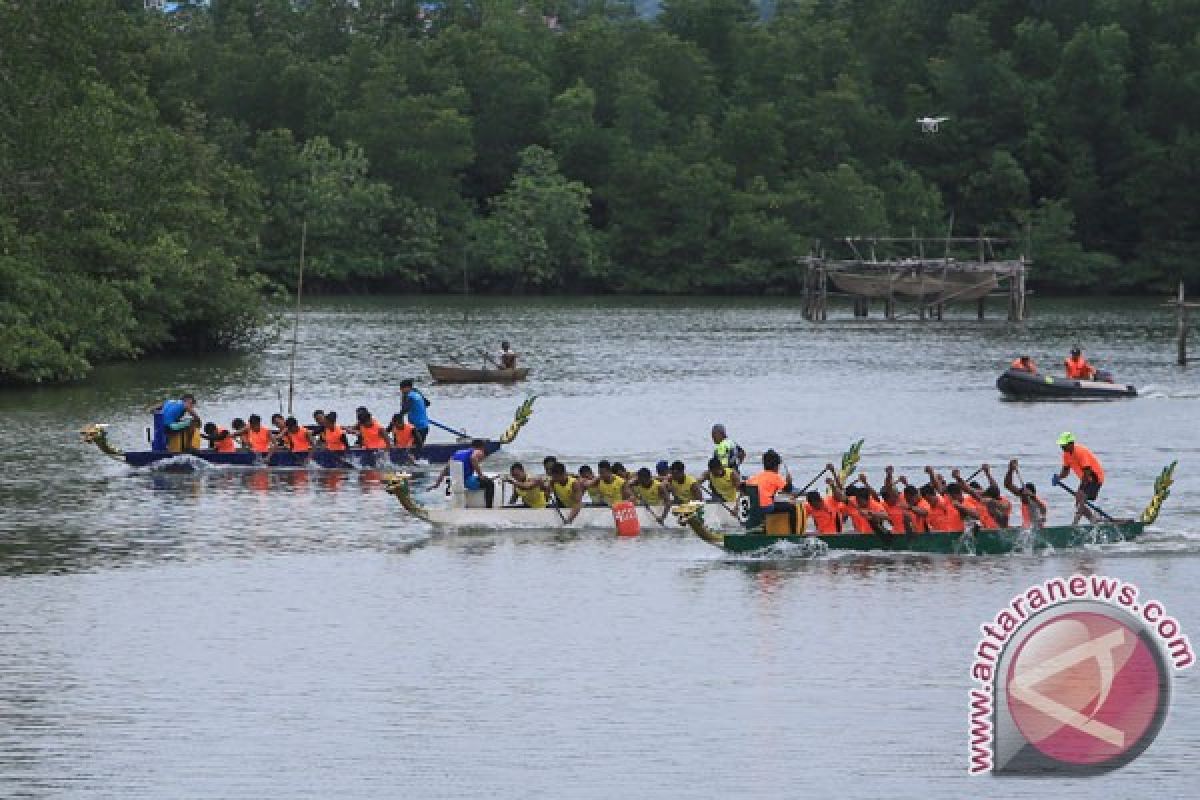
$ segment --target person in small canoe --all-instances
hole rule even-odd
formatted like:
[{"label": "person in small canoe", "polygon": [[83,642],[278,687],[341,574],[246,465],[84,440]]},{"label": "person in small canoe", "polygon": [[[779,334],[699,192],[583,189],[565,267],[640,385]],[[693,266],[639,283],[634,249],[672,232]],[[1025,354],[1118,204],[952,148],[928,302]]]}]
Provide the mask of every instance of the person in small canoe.
[{"label": "person in small canoe", "polygon": [[1082,517],[1095,524],[1097,520],[1089,505],[1087,501],[1095,501],[1106,477],[1102,465],[1091,450],[1077,442],[1072,433],[1064,432],[1057,440],[1062,452],[1062,467],[1058,475],[1060,481],[1073,472],[1079,478],[1079,486],[1075,491],[1076,511],[1072,524],[1077,524]]},{"label": "person in small canoe", "polygon": [[714,498],[726,503],[732,503],[737,500],[738,492],[738,486],[742,483],[742,479],[736,468],[727,467],[715,456],[708,461],[708,468],[699,479],[700,484],[707,484]]},{"label": "person in small canoe", "polygon": [[499,366],[503,369],[508,370],[516,369],[517,365],[518,354],[512,350],[510,343],[507,341],[502,341],[498,359]]},{"label": "person in small canoe", "polygon": [[512,487],[512,492],[508,502],[509,506],[515,506],[518,502],[524,507],[534,509],[544,509],[547,505],[547,499],[545,486],[542,481],[532,478],[528,476],[523,465],[518,462],[510,466],[509,477],[503,480]]},{"label": "person in small canoe", "polygon": [[626,481],[614,472],[614,466],[607,460],[601,460],[597,465],[597,477],[595,482],[589,490],[593,500],[610,507],[623,500],[623,491]]},{"label": "person in small canoe", "polygon": [[1022,528],[1027,529],[1038,529],[1044,526],[1047,513],[1047,505],[1037,494],[1036,486],[1032,483],[1026,483],[1022,486],[1018,486],[1016,478],[1019,474],[1019,464],[1017,459],[1013,459],[1009,463],[1004,482],[1005,488],[1018,499],[1020,504]]},{"label": "person in small canoe", "polygon": [[1064,362],[1066,377],[1077,380],[1095,380],[1096,369],[1086,360],[1080,348],[1075,347],[1071,349],[1069,357]]},{"label": "person in small canoe", "polygon": [[283,438],[286,448],[294,453],[308,453],[314,448],[314,441],[312,435],[306,427],[300,425],[295,417],[287,417],[285,421],[285,432]]},{"label": "person in small canoe", "polygon": [[369,450],[384,450],[389,448],[390,444],[387,434],[382,425],[377,422],[367,408],[361,407],[357,410],[356,419],[356,424],[348,428],[349,431],[356,434],[358,438],[357,447]]},{"label": "person in small canoe", "polygon": [[323,415],[323,425],[320,435],[320,444],[326,449],[332,451],[346,451],[349,447],[349,441],[344,429],[338,424],[336,412],[331,411]]},{"label": "person in small canoe", "polygon": [[402,413],[395,413],[391,419],[386,431],[394,447],[409,449],[414,449],[416,440],[415,427],[407,421]]},{"label": "person in small canoe", "polygon": [[400,387],[402,402],[401,412],[413,427],[414,446],[413,450],[414,456],[418,454],[426,441],[431,423],[427,411],[430,401],[422,392],[414,387],[414,382],[410,379],[406,379],[401,382]]},{"label": "person in small canoe", "polygon": [[664,521],[669,510],[670,503],[669,493],[655,477],[648,468],[643,467],[638,469],[634,479],[626,482],[623,488],[625,499],[643,505],[654,514],[653,507],[661,503],[662,509],[661,515],[655,514],[656,519],[660,522]]},{"label": "person in small canoe", "polygon": [[720,461],[725,468],[737,469],[745,459],[746,453],[739,445],[727,436],[726,427],[720,423],[712,425],[711,436],[714,446],[713,457]]},{"label": "person in small canoe", "polygon": [[682,461],[676,460],[670,464],[669,477],[665,485],[677,503],[685,503],[693,501],[704,501],[699,480],[687,474],[685,465]]},{"label": "person in small canoe", "polygon": [[[224,453],[235,452],[237,448],[235,436],[227,429],[214,423],[210,422],[203,425],[202,438],[208,442],[210,450]],[[238,428],[237,423],[241,420],[235,420],[235,430]]]},{"label": "person in small canoe", "polygon": [[1036,363],[1029,355],[1022,355],[1012,361],[1010,369],[1017,371],[1024,372],[1034,375],[1038,372]]},{"label": "person in small canoe", "polygon": [[560,509],[569,509],[563,520],[563,524],[571,524],[581,511],[584,489],[578,477],[570,474],[564,463],[556,462],[551,469],[550,480],[548,486],[552,499]]},{"label": "person in small canoe", "polygon": [[797,531],[797,513],[795,503],[787,500],[777,500],[775,495],[792,490],[791,479],[781,474],[782,458],[775,450],[769,449],[762,456],[763,470],[744,480],[742,486],[743,490],[757,492],[758,503],[764,514],[780,512],[789,514],[790,530]]},{"label": "person in small canoe", "polygon": [[492,508],[495,490],[495,482],[482,473],[481,465],[487,454],[484,440],[474,439],[469,448],[464,448],[455,452],[440,473],[431,489],[437,489],[448,477],[451,463],[458,462],[462,464],[463,474],[463,487],[468,490],[484,490],[486,508]]},{"label": "person in small canoe", "polygon": [[245,448],[256,453],[266,453],[270,451],[272,446],[272,435],[270,430],[263,426],[261,417],[257,414],[251,414],[248,419],[248,425],[237,432]]}]

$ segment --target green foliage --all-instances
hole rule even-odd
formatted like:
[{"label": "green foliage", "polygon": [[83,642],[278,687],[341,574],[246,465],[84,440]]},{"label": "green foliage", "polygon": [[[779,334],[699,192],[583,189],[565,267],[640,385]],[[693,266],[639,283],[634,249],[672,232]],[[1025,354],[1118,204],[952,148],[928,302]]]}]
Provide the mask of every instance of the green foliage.
[{"label": "green foliage", "polygon": [[[460,290],[465,267],[474,291],[780,292],[796,288],[795,256],[845,235],[1004,235],[1032,244],[1031,284],[1041,289],[1142,291],[1200,276],[1194,251],[1200,232],[1200,2],[1066,0],[1050,3],[780,0],[768,22],[745,0],[665,0],[657,20],[638,19],[629,0],[542,3],[455,0],[433,7],[410,0],[216,0],[164,15],[131,0],[77,0],[71,3],[0,3],[0,348],[0,382],[77,378],[97,363],[158,350],[234,345],[257,327],[264,294],[295,285],[304,237],[306,284],[315,291]],[[927,115],[950,117],[937,135],[921,133],[914,120]]]}]

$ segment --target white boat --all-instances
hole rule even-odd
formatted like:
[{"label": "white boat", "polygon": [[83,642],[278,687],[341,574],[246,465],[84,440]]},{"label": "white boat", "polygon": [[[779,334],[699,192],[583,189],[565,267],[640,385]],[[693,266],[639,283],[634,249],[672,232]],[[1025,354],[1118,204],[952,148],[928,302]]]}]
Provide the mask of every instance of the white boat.
[{"label": "white boat", "polygon": [[[402,472],[387,479],[386,488],[410,514],[436,527],[462,529],[585,528],[615,530],[617,525],[613,509],[606,505],[585,505],[568,526],[565,521],[571,510],[552,507],[533,509],[521,506],[500,506],[486,508],[482,490],[463,490],[462,485],[462,468],[460,462],[450,461],[449,505],[425,507],[412,494],[408,474]],[[660,522],[661,506],[650,508],[640,504],[634,507],[641,530],[672,529],[681,530],[685,527],[670,513]],[[705,504],[705,519],[718,520],[727,528],[740,527],[742,523],[737,515],[738,505],[709,502]],[[497,485],[496,500],[501,500],[502,487]]]}]

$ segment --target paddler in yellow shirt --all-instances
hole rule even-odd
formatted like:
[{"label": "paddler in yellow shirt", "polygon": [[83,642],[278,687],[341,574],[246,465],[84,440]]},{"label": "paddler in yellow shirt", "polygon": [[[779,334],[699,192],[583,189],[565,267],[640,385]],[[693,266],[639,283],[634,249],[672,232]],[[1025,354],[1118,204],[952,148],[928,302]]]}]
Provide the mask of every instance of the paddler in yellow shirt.
[{"label": "paddler in yellow shirt", "polygon": [[533,509],[544,509],[547,505],[547,499],[544,484],[539,479],[530,479],[521,463],[514,463],[510,468],[510,477],[504,480],[514,488],[508,504],[513,507],[520,501],[525,507]]},{"label": "paddler in yellow shirt", "polygon": [[[669,507],[669,494],[655,478],[648,468],[642,467],[637,472],[633,481],[626,482],[624,489],[625,498],[631,501],[646,507],[660,524],[665,520]],[[652,507],[657,504],[662,504],[662,515],[655,514]]]},{"label": "paddler in yellow shirt", "polygon": [[560,509],[570,509],[563,518],[563,524],[570,524],[578,516],[582,509],[583,488],[578,477],[568,473],[566,466],[560,462],[556,462],[551,468],[550,479],[548,487],[555,505]]},{"label": "paddler in yellow shirt", "polygon": [[614,473],[611,464],[608,460],[601,460],[597,465],[597,478],[588,490],[589,495],[596,504],[606,505],[610,507],[623,500],[623,491],[626,481]]},{"label": "paddler in yellow shirt", "polygon": [[699,479],[700,484],[707,483],[714,497],[723,502],[728,503],[736,502],[738,495],[738,486],[742,484],[742,479],[736,468],[727,467],[715,456],[709,460],[707,471],[703,473]]},{"label": "paddler in yellow shirt", "polygon": [[686,474],[686,465],[681,461],[676,460],[669,467],[669,477],[666,483],[666,488],[679,504],[694,501],[703,501],[699,481],[695,478]]}]

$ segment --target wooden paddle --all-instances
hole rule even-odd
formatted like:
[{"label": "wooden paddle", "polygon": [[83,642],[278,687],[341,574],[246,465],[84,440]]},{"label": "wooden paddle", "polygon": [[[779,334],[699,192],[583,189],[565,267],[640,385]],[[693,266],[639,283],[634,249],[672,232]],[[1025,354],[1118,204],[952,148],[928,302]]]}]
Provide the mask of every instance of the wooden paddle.
[{"label": "wooden paddle", "polygon": [[[1079,499],[1078,490],[1074,490],[1061,481],[1062,480],[1055,473],[1052,477],[1052,484],[1061,488],[1077,499]],[[1083,501],[1089,508],[1099,514],[1106,520],[1116,524],[1117,520],[1086,498]]]},{"label": "wooden paddle", "polygon": [[658,516],[644,499],[635,490],[630,493],[632,493],[640,505],[644,507],[661,527],[667,527],[664,520]]},{"label": "wooden paddle", "polygon": [[719,504],[736,519],[738,518],[737,513],[727,505],[725,503],[721,497],[713,490],[709,487],[701,487],[715,501]]}]

